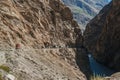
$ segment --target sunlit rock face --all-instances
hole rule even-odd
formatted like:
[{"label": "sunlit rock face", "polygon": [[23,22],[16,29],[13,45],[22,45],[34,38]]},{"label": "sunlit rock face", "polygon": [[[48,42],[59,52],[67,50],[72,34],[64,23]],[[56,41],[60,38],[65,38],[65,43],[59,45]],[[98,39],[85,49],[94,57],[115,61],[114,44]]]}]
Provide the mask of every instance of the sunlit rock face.
[{"label": "sunlit rock face", "polygon": [[86,47],[87,47],[90,52],[92,52],[96,60],[106,65],[119,71],[120,71],[120,23],[119,25],[120,19],[119,20],[120,16],[120,1],[116,0],[113,0],[111,3],[104,7],[96,17],[90,21],[90,23],[88,24],[86,29],[84,33],[84,41],[85,39],[84,43]]},{"label": "sunlit rock face", "polygon": [[[15,77],[15,79],[20,80],[86,80],[86,76],[81,72],[76,63],[76,51],[75,47],[81,45],[83,39],[81,35],[81,31],[76,21],[73,20],[73,17],[71,12],[70,9],[60,2],[60,0],[0,0],[0,66],[5,65],[10,68],[10,72],[8,72],[4,71],[6,74],[10,74],[9,73]],[[4,75],[0,73],[0,78],[4,78]],[[11,79],[12,79],[10,75],[5,77]],[[0,67],[0,71],[3,71]]]},{"label": "sunlit rock face", "polygon": [[10,46],[14,46],[15,44],[20,43],[24,45],[35,47],[44,47],[48,45],[49,46],[57,45],[62,46],[75,44],[75,39],[76,41],[77,36],[81,34],[81,32],[77,33],[74,31],[79,28],[77,24],[73,19],[70,9],[65,6],[58,0],[46,0],[42,1],[36,0],[31,1],[27,0],[28,1],[16,0],[10,1],[12,0],[3,0],[5,1],[0,1],[1,6],[0,9],[1,14],[0,15],[0,26],[1,24],[0,31],[1,36],[0,38],[1,42],[5,42],[9,43]]}]

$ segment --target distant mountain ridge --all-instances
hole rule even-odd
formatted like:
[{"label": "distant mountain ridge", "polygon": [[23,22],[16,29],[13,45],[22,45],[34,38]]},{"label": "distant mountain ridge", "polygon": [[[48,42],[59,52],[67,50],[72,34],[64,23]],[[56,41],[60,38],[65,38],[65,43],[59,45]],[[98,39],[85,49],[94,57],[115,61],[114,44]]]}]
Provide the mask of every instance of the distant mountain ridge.
[{"label": "distant mountain ridge", "polygon": [[110,2],[110,0],[62,0],[64,4],[65,3],[72,11],[74,16],[74,19],[81,25],[81,29],[84,30],[85,27],[88,22],[97,14],[98,14],[98,13],[104,6]]}]

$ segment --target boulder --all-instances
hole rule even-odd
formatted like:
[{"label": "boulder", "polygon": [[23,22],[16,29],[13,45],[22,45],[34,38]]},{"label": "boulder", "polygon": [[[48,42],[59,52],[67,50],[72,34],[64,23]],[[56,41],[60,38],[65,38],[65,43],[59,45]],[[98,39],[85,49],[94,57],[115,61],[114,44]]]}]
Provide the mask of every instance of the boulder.
[{"label": "boulder", "polygon": [[14,78],[16,77],[11,74],[8,74],[4,76],[4,80],[17,80]]}]

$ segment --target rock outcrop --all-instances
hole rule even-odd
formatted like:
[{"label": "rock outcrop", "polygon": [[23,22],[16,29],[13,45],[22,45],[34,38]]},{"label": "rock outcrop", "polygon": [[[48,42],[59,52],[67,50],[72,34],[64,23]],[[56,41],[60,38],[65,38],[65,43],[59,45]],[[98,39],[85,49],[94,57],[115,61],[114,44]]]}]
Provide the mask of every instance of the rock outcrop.
[{"label": "rock outcrop", "polygon": [[11,70],[7,73],[4,69],[4,67],[0,68],[0,71],[4,71],[6,75],[4,73],[0,72],[0,78],[4,78],[8,74],[12,75],[18,80],[86,80],[86,76],[81,72],[76,63],[76,51],[75,47],[81,47],[77,44],[82,44],[83,39],[81,33],[81,31],[76,21],[73,20],[73,17],[71,12],[70,9],[61,3],[60,0],[1,0],[0,3],[0,67],[1,65],[5,65]]},{"label": "rock outcrop", "polygon": [[119,80],[120,78],[120,72],[118,72],[113,74],[109,77],[105,77],[104,80]]},{"label": "rock outcrop", "polygon": [[94,58],[98,61],[106,65],[119,71],[120,71],[120,24],[119,26],[120,18],[119,20],[120,16],[120,1],[118,0],[113,0],[111,3],[104,7],[98,15],[92,20],[90,22],[87,26],[87,27],[84,33],[84,43],[86,47],[87,47],[89,51],[93,53]]},{"label": "rock outcrop", "polygon": [[120,72],[118,72],[113,74],[112,74],[110,78],[110,80],[116,80],[114,79],[119,80],[120,78]]}]

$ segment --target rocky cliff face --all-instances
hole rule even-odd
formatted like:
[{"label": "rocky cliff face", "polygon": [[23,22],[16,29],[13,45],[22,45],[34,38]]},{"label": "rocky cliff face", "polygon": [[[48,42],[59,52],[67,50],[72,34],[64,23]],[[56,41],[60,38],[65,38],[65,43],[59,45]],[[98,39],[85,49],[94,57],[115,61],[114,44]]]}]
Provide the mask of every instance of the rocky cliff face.
[{"label": "rocky cliff face", "polygon": [[74,19],[82,26],[80,26],[82,30],[84,30],[87,23],[97,14],[98,14],[99,11],[108,3],[110,2],[107,0],[62,0],[69,8],[70,6],[71,11],[72,10],[74,17]]},{"label": "rocky cliff face", "polygon": [[60,1],[61,0],[1,0],[0,3],[0,55],[0,79],[2,78],[6,79],[15,80],[14,77],[17,80],[86,80],[86,79],[85,75],[81,72],[77,66],[75,56],[76,49],[70,47],[78,47],[80,46],[75,44],[81,44],[83,39],[82,40],[81,31],[77,23],[73,19],[72,13],[71,12],[69,8],[63,5]]},{"label": "rocky cliff face", "polygon": [[32,1],[21,1],[23,0],[14,1],[6,0],[6,4],[5,1],[1,1],[1,5],[2,5],[0,8],[1,16],[0,14],[1,19],[1,23],[0,21],[1,26],[0,31],[1,29],[1,42],[5,42],[9,43],[10,46],[14,46],[17,42],[18,43],[25,45],[35,47],[37,47],[54,46],[60,45],[58,46],[64,46],[70,44],[70,45],[75,44],[76,37],[79,36],[76,34],[82,34],[80,33],[81,32],[77,33],[75,31],[78,27],[77,23],[73,20],[72,14],[70,10],[62,4],[61,4],[59,0],[54,0],[50,1],[44,0],[46,1],[37,1],[39,0]]},{"label": "rocky cliff face", "polygon": [[120,1],[116,0],[113,0],[109,5],[105,6],[97,16],[88,24],[84,34],[85,43],[84,41],[86,47],[88,48],[90,52],[92,52],[96,60],[107,65],[112,68],[115,68],[116,70],[120,70],[120,41],[120,24],[119,26],[120,18],[119,20],[120,16]]}]

